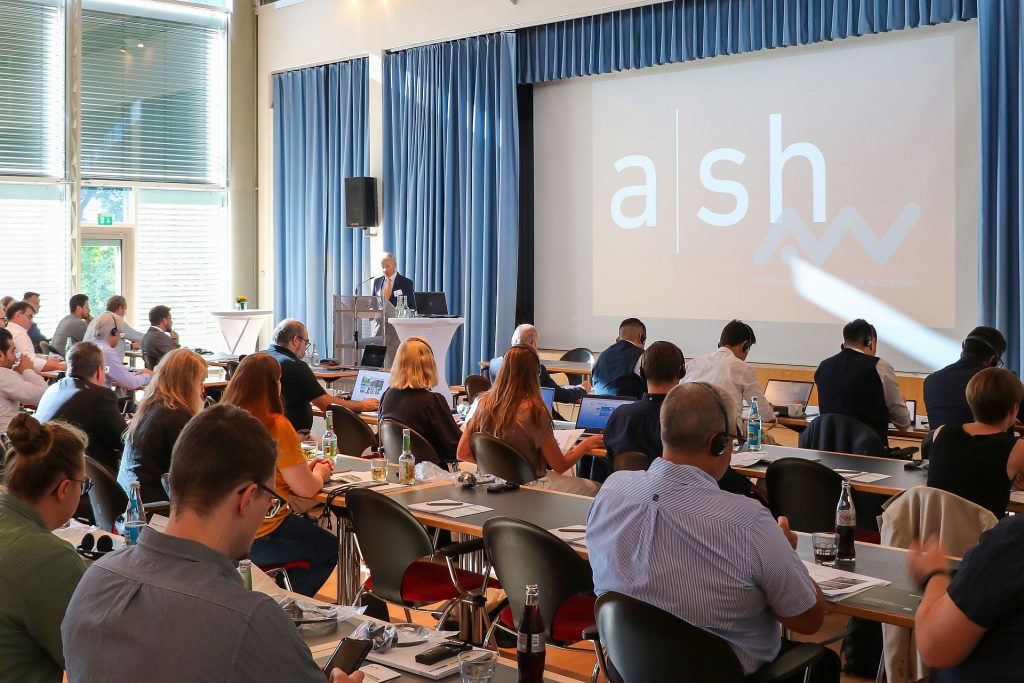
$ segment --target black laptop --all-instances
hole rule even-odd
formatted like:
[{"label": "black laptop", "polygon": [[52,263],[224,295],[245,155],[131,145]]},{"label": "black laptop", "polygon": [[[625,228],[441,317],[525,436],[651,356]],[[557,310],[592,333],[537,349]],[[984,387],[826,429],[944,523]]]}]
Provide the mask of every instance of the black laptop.
[{"label": "black laptop", "polygon": [[455,315],[449,314],[446,300],[446,296],[444,292],[415,292],[416,312],[419,317],[432,317],[439,318],[458,317]]},{"label": "black laptop", "polygon": [[356,366],[347,366],[343,369],[361,369],[378,370],[384,367],[386,360],[387,347],[383,345],[366,344],[363,348],[360,364]]}]

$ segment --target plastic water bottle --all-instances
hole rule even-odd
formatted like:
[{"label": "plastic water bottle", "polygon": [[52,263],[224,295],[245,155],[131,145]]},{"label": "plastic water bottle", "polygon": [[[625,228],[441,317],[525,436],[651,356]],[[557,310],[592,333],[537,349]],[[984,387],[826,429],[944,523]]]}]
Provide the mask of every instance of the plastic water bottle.
[{"label": "plastic water bottle", "polygon": [[129,501],[124,516],[124,537],[126,546],[132,546],[137,544],[141,528],[146,526],[146,517],[141,498],[139,481],[133,481],[130,486],[129,497]]},{"label": "plastic water bottle", "polygon": [[415,459],[411,451],[411,434],[409,429],[403,429],[403,449],[401,454],[398,459],[398,475],[399,483],[405,485],[413,485],[415,482]]},{"label": "plastic water bottle", "polygon": [[337,437],[333,429],[333,413],[328,409],[325,414],[326,430],[321,440],[322,446],[323,457],[333,463],[335,458],[338,454]]},{"label": "plastic water bottle", "polygon": [[747,421],[747,443],[749,451],[760,451],[762,447],[762,420],[759,411],[757,397],[751,397],[750,406],[750,412]]},{"label": "plastic water bottle", "polygon": [[311,342],[310,366],[314,366],[318,365],[320,360],[319,356],[316,342]]}]

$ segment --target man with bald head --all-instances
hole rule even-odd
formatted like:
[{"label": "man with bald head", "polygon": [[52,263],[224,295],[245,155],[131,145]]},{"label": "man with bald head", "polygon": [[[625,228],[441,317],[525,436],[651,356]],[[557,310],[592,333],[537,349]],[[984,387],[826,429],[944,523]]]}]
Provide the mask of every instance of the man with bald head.
[{"label": "man with bald head", "polygon": [[416,306],[413,281],[397,272],[397,262],[394,254],[390,252],[384,252],[381,262],[382,275],[373,281],[373,295],[381,297],[387,300],[393,305],[397,305],[397,296],[406,295],[408,307],[415,310]]},{"label": "man with bald head", "polygon": [[[555,390],[554,401],[561,403],[577,403],[591,390],[591,382],[585,381],[580,385],[571,386],[561,385],[553,380],[542,362],[539,379],[541,387],[551,388]],[[532,324],[521,324],[515,330],[511,339],[511,345],[523,344],[531,347],[536,351],[539,346],[539,330]],[[503,361],[503,355],[490,360],[486,373],[491,382],[495,381]]]},{"label": "man with bald head", "polygon": [[351,401],[331,396],[319,382],[310,367],[302,359],[309,344],[308,333],[304,324],[294,319],[283,319],[275,328],[272,334],[272,343],[266,351],[282,365],[281,389],[285,415],[297,431],[310,431],[313,423],[313,405],[325,411],[333,404],[342,406],[356,412],[376,410],[380,403],[373,397],[362,401]]},{"label": "man with bald head", "polygon": [[[767,508],[753,500],[721,491],[717,482],[729,468],[733,440],[738,438],[732,417],[736,409],[735,400],[718,386],[690,382],[673,387],[664,400],[660,415],[663,452],[646,471],[619,471],[609,476],[592,505],[587,526],[587,543],[597,595],[613,590],[656,606],[727,641],[748,675],[777,657],[783,647],[779,625],[802,634],[813,634],[822,626],[825,610],[823,597],[795,551],[797,539],[782,516],[776,524]],[[838,657],[826,658],[812,669],[812,680],[838,681]]]}]

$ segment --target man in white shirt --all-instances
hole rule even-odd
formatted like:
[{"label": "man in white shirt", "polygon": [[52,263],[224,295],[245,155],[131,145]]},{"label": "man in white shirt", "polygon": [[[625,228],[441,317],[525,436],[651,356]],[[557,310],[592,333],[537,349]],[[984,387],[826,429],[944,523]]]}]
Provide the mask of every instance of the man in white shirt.
[{"label": "man in white shirt", "polygon": [[66,366],[64,363],[36,353],[28,331],[32,324],[35,314],[35,309],[27,302],[22,301],[10,304],[7,309],[8,324],[6,329],[11,333],[16,352],[30,358],[35,371],[65,370]]},{"label": "man in white shirt", "polygon": [[[106,305],[106,310],[114,315],[120,332],[120,338],[114,352],[121,363],[123,361],[128,345],[134,350],[141,348],[144,333],[133,328],[125,322],[124,317],[127,311],[127,303],[125,297],[118,294],[109,298]],[[84,340],[89,341],[96,337],[95,331],[96,319],[94,318],[87,329]]]},{"label": "man in white shirt", "polygon": [[680,383],[700,382],[718,386],[728,393],[733,400],[737,411],[733,418],[737,424],[741,421],[742,402],[756,398],[763,423],[775,420],[774,410],[764,395],[754,370],[746,361],[751,348],[756,342],[756,337],[751,327],[743,321],[734,319],[725,326],[720,335],[719,348],[714,352],[694,358],[686,364],[686,373]]},{"label": "man in white shirt", "polygon": [[108,311],[97,317],[93,323],[94,337],[84,340],[96,344],[103,352],[106,368],[106,383],[108,387],[114,386],[129,390],[134,390],[147,386],[152,376],[152,371],[148,370],[132,371],[125,367],[121,358],[117,356],[116,348],[120,345],[121,335],[120,325],[114,313]]},{"label": "man in white shirt", "polygon": [[23,405],[37,405],[47,387],[46,382],[33,371],[31,356],[23,355],[17,359],[12,335],[7,329],[0,329],[0,433],[4,432],[13,418]]}]

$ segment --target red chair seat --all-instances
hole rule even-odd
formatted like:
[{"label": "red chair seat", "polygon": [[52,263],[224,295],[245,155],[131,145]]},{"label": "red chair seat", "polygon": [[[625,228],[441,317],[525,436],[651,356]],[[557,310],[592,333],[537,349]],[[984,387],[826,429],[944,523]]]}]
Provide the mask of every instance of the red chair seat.
[{"label": "red chair seat", "polygon": [[[458,597],[459,593],[452,582],[446,565],[420,559],[408,567],[402,581],[402,596],[405,601],[411,603],[427,603],[440,602]],[[468,591],[479,590],[483,582],[483,575],[467,570],[456,569],[456,574],[462,588]],[[492,578],[488,583],[488,588],[501,588],[500,584]],[[372,592],[372,575],[366,582],[365,587]]]},{"label": "red chair seat", "polygon": [[[595,610],[596,596],[576,595],[565,601],[559,608],[556,613],[551,631],[554,641],[558,643],[572,643],[582,640],[582,633],[584,629],[595,624]],[[506,607],[499,616],[501,623],[513,631],[517,628],[514,622],[511,607]]]},{"label": "red chair seat", "polygon": [[267,572],[282,569],[286,570],[295,569],[310,569],[311,563],[306,560],[296,560],[287,562],[264,565],[259,565],[259,567],[262,571]]}]

